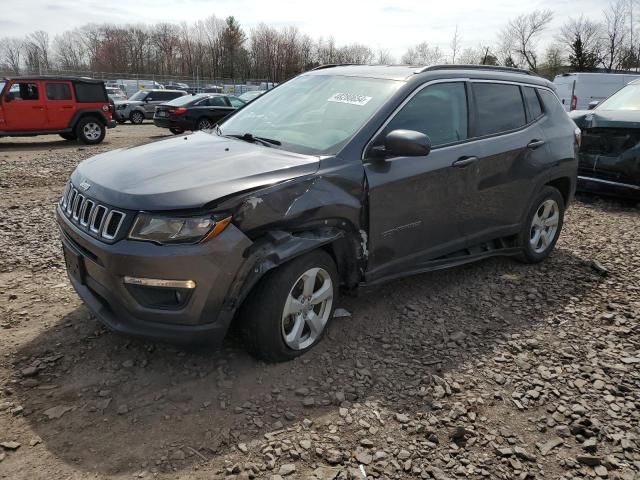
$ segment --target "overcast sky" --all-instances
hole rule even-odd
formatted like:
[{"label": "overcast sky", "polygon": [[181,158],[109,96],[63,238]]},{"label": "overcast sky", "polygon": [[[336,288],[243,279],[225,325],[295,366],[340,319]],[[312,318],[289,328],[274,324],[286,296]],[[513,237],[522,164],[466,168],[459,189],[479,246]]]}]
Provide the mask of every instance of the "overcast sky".
[{"label": "overcast sky", "polygon": [[[539,8],[549,8],[555,12],[554,29],[570,17],[583,13],[594,20],[600,20],[607,0],[535,0],[529,3],[510,0],[329,0],[312,1],[274,0],[26,0],[11,3],[11,8],[3,8],[0,18],[0,36],[22,36],[34,30],[43,29],[53,35],[89,22],[104,23],[141,23],[194,21],[214,14],[220,17],[234,15],[246,30],[261,22],[275,26],[294,25],[313,37],[333,36],[338,44],[356,42],[363,43],[375,49],[385,48],[398,58],[409,46],[425,41],[447,50],[457,23],[463,47],[475,46],[479,43],[493,43],[497,33],[509,18]],[[546,41],[554,39],[551,31]]]}]

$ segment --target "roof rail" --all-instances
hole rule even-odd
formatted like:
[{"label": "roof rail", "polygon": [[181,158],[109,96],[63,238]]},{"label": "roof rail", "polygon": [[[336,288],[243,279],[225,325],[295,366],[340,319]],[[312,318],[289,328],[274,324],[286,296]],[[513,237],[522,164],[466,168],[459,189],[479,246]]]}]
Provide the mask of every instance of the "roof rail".
[{"label": "roof rail", "polygon": [[344,66],[358,65],[359,64],[349,63],[340,63],[338,64],[327,64],[321,65],[312,69],[311,70],[311,71],[320,70],[324,69],[337,67]]},{"label": "roof rail", "polygon": [[452,64],[447,64],[445,65],[435,65],[418,68],[415,72],[416,74],[430,71],[443,70],[479,70],[498,71],[531,75],[536,75],[534,72],[524,69],[502,66],[467,64],[458,65]]}]

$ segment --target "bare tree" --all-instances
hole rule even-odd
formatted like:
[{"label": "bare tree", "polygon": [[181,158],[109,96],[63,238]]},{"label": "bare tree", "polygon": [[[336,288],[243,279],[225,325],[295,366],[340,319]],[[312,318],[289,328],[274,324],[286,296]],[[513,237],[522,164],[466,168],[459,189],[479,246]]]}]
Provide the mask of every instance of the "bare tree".
[{"label": "bare tree", "polygon": [[379,65],[387,65],[394,64],[395,60],[393,56],[388,49],[378,48],[376,55],[375,63]]},{"label": "bare tree", "polygon": [[581,17],[570,19],[561,26],[558,40],[560,43],[569,54],[569,62],[572,68],[578,71],[593,70],[601,60],[602,56],[601,25],[588,19],[581,15]]},{"label": "bare tree", "polygon": [[432,47],[426,42],[423,42],[413,47],[410,47],[402,57],[402,62],[406,64],[417,65],[432,65],[444,62],[444,55],[438,46]]},{"label": "bare tree", "polygon": [[461,48],[461,43],[462,39],[460,33],[459,35],[458,26],[456,25],[454,34],[451,41],[450,46],[452,54],[451,63],[455,64],[459,52]]},{"label": "bare tree", "polygon": [[549,10],[536,10],[528,14],[524,14],[517,17],[508,22],[501,34],[501,40],[503,56],[505,59],[505,63],[524,64],[533,71],[537,71],[538,63],[537,42],[541,34],[547,27],[553,18],[553,13]]},{"label": "bare tree", "polygon": [[622,60],[624,49],[627,42],[627,31],[625,25],[627,17],[626,0],[612,0],[603,12],[604,17],[602,54],[601,63],[608,71],[619,67]]},{"label": "bare tree", "polygon": [[9,70],[14,74],[19,75],[21,68],[21,56],[23,48],[23,42],[17,38],[6,38],[0,39],[0,65]]}]

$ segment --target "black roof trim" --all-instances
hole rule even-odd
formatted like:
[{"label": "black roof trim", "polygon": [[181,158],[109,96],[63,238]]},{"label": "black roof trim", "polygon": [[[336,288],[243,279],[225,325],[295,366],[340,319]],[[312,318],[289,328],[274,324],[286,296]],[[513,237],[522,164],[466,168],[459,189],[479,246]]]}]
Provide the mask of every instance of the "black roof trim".
[{"label": "black roof trim", "polygon": [[433,65],[420,68],[415,71],[416,74],[433,71],[442,70],[476,70],[493,71],[514,73],[536,76],[538,75],[526,69],[502,66],[468,64],[462,65],[450,64],[444,65]]},{"label": "black roof trim", "polygon": [[341,63],[337,64],[327,64],[321,65],[310,70],[312,71],[321,70],[325,69],[330,68],[345,66],[355,66],[353,65],[367,66],[363,64],[345,63]]},{"label": "black roof trim", "polygon": [[87,77],[61,76],[45,76],[40,75],[36,76],[24,76],[6,77],[2,80],[21,80],[30,80],[37,81],[48,80],[69,81],[91,83],[104,83],[104,80],[95,79]]}]

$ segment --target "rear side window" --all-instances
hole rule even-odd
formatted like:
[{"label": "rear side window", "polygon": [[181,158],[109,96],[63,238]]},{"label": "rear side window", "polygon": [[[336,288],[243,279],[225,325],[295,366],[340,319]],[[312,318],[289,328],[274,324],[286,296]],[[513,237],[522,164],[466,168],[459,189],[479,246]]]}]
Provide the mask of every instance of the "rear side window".
[{"label": "rear side window", "polygon": [[91,103],[106,102],[108,101],[105,88],[102,83],[92,83],[76,82],[74,85],[77,102],[86,103]]},{"label": "rear side window", "polygon": [[528,109],[530,117],[530,120],[534,120],[542,116],[543,112],[536,90],[532,87],[524,87],[523,90],[525,99]]},{"label": "rear side window", "polygon": [[46,94],[48,100],[72,100],[71,91],[69,85],[66,83],[46,83]]},{"label": "rear side window", "polygon": [[396,129],[404,129],[417,131],[426,134],[430,139],[433,147],[457,142],[468,138],[468,115],[465,83],[459,82],[441,83],[429,86],[418,92],[398,113],[389,123],[385,129],[385,134]]},{"label": "rear side window", "polygon": [[182,96],[184,95],[180,92],[155,92],[157,93],[153,96],[158,98],[154,98],[154,99],[161,100],[171,100]]},{"label": "rear side window", "polygon": [[519,86],[507,84],[481,83],[474,83],[473,88],[476,104],[476,136],[482,136],[500,133],[520,128],[526,124],[525,110]]},{"label": "rear side window", "polygon": [[245,105],[245,102],[236,97],[228,97],[228,99],[232,107],[237,108],[239,108]]}]

